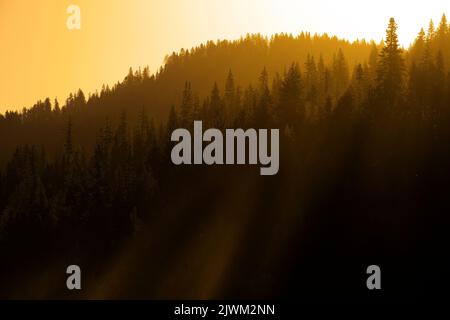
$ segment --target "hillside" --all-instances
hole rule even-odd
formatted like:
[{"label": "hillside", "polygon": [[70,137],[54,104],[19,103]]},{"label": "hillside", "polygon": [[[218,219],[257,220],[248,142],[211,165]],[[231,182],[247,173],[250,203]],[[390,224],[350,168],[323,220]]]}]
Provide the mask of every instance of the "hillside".
[{"label": "hillside", "polygon": [[[120,84],[87,98],[79,91],[60,106],[49,99],[21,112],[8,113],[0,119],[0,153],[3,159],[0,181],[0,297],[73,298],[66,289],[63,269],[74,261],[87,270],[83,290],[76,298],[184,298],[195,299],[312,297],[325,295],[361,297],[372,294],[365,287],[366,267],[376,262],[384,269],[383,295],[407,297],[430,294],[445,286],[446,253],[448,242],[450,177],[450,117],[449,26],[444,17],[438,28],[420,33],[414,45],[407,51],[400,47],[395,19],[389,19],[384,42],[380,46],[359,42],[353,44],[330,37],[281,36],[268,40],[256,35],[237,41],[212,43],[167,57],[165,66],[155,75],[149,75],[147,69],[130,73]],[[275,176],[261,176],[255,165],[175,165],[171,160],[171,133],[179,127],[192,130],[194,120],[202,120],[204,128],[279,128],[279,170]]]},{"label": "hillside", "polygon": [[211,41],[189,50],[184,50],[167,56],[166,61],[157,74],[151,75],[147,68],[129,72],[123,81],[119,82],[112,88],[104,87],[98,92],[88,97],[81,91],[76,92],[65,101],[56,102],[51,99],[40,101],[28,109],[20,112],[8,112],[0,117],[0,165],[9,159],[17,145],[33,144],[46,146],[51,155],[60,150],[69,115],[72,117],[76,141],[90,150],[97,135],[107,119],[116,124],[121,113],[125,112],[130,123],[134,124],[143,109],[149,117],[158,122],[166,120],[172,105],[178,106],[181,102],[185,82],[189,81],[195,94],[201,100],[211,93],[215,81],[223,92],[227,76],[231,69],[236,86],[240,86],[242,92],[250,85],[256,86],[261,72],[265,67],[271,80],[278,74],[282,76],[293,62],[298,63],[302,70],[309,56],[314,57],[317,65],[322,55],[324,65],[331,72],[341,49],[345,62],[345,72],[349,73],[355,64],[366,62],[374,45],[363,41],[352,43],[325,35],[321,36],[303,33],[297,36],[281,34],[268,39],[260,35],[250,35],[235,41]]}]

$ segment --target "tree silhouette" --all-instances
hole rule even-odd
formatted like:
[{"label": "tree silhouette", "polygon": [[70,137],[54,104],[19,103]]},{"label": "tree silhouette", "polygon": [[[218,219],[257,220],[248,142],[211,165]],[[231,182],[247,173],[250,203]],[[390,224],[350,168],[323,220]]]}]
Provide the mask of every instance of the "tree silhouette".
[{"label": "tree silhouette", "polygon": [[391,18],[386,32],[386,37],[384,46],[380,54],[378,65],[377,82],[377,87],[379,94],[383,99],[383,100],[386,105],[396,106],[398,104],[403,92],[404,71],[404,61],[402,55],[402,51],[400,47],[397,32],[397,25],[393,17]]}]

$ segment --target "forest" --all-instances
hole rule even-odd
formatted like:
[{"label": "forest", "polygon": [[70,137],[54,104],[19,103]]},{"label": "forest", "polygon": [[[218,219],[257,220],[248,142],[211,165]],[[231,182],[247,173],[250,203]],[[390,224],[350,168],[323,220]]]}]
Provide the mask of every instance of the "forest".
[{"label": "forest", "polygon": [[[422,29],[409,49],[400,47],[395,19],[390,20],[382,43],[359,41],[351,42],[326,35],[303,33],[297,36],[281,33],[270,38],[252,34],[235,41],[216,41],[171,54],[157,73],[151,75],[148,68],[130,70],[122,82],[86,96],[80,89],[61,104],[49,98],[19,112],[10,110],[0,117],[0,297],[115,298],[262,298],[346,294],[359,296],[363,292],[365,266],[376,262],[387,269],[388,295],[418,295],[443,285],[446,263],[450,182],[450,26],[444,14],[437,27],[431,22],[426,32]],[[203,121],[203,128],[276,128],[280,129],[279,171],[276,176],[263,177],[250,166],[176,166],[170,161],[171,133],[178,128],[192,128],[195,120]],[[76,262],[86,270],[85,290],[77,296],[64,290],[64,267]]]}]

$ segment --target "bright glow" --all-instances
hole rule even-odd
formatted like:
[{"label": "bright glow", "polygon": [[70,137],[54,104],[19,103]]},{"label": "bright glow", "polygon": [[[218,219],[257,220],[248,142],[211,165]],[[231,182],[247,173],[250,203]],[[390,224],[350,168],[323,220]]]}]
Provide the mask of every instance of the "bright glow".
[{"label": "bright glow", "polygon": [[[130,66],[135,67],[147,65],[155,71],[161,64],[166,54],[183,48],[188,48],[210,39],[226,38],[233,39],[247,33],[259,32],[268,35],[280,32],[297,33],[302,30],[321,33],[325,32],[352,40],[358,38],[381,40],[389,18],[394,15],[399,25],[400,40],[405,47],[412,41],[422,26],[426,28],[431,17],[437,25],[443,12],[450,14],[450,0],[382,0],[374,1],[352,0],[149,0],[41,0],[37,1],[21,0],[0,0],[0,112],[10,109],[19,109],[47,96],[64,99],[68,93],[81,87],[85,92],[92,92],[104,83],[110,84],[122,79]],[[80,31],[69,31],[66,27],[66,9],[73,2],[81,7],[82,27]]]}]

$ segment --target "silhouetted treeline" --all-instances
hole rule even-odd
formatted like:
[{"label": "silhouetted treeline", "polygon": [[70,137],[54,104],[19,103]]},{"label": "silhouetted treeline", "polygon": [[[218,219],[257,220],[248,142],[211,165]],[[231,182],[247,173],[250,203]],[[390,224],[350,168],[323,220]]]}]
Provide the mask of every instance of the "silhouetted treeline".
[{"label": "silhouetted treeline", "polygon": [[[244,268],[252,268],[264,250],[258,239],[272,248],[278,262],[267,262],[250,277],[231,272],[227,274],[233,281],[220,290],[220,294],[237,293],[249,297],[283,294],[298,282],[306,286],[325,285],[329,278],[311,279],[304,275],[318,267],[311,264],[319,251],[328,263],[341,256],[368,258],[367,252],[387,261],[401,257],[414,260],[417,255],[428,255],[442,248],[449,204],[446,198],[450,190],[450,75],[448,71],[450,30],[444,16],[437,30],[421,31],[414,45],[406,52],[399,46],[395,21],[391,18],[382,47],[362,42],[351,44],[327,36],[315,37],[303,34],[297,38],[281,35],[268,40],[256,35],[234,42],[212,43],[168,57],[165,68],[152,77],[147,70],[129,73],[123,82],[86,99],[81,91],[68,99],[63,107],[46,100],[21,113],[9,112],[0,121],[0,130],[8,135],[16,149],[0,175],[0,239],[4,258],[10,260],[28,250],[48,251],[55,255],[67,246],[82,256],[113,250],[131,236],[165,215],[192,224],[196,217],[186,217],[185,210],[206,219],[221,210],[211,208],[228,197],[239,199],[236,186],[251,184],[252,179],[260,179],[256,188],[247,190],[247,199],[228,204],[253,222],[256,227],[250,228],[238,262]],[[263,180],[249,165],[237,168],[177,167],[170,162],[170,133],[177,127],[191,128],[194,120],[202,120],[205,128],[281,128],[280,173],[275,177]],[[183,77],[180,100],[165,112],[159,113],[151,106],[162,102],[167,95],[176,96]],[[32,133],[39,133],[33,144],[19,145]],[[398,290],[408,290],[406,280],[400,277]],[[334,278],[337,289],[347,285]],[[269,274],[270,282],[259,279],[262,274]],[[239,217],[230,213],[234,223],[239,223]],[[273,233],[273,229],[283,230],[283,236]],[[303,244],[301,253],[296,251],[296,244]],[[186,204],[185,209],[176,207],[177,202]],[[206,81],[210,92],[204,93]],[[219,74],[225,79],[216,83]]]},{"label": "silhouetted treeline", "polygon": [[124,80],[111,87],[105,86],[88,97],[80,90],[63,101],[57,101],[50,99],[38,102],[32,107],[22,111],[12,111],[0,116],[0,165],[4,165],[11,156],[17,145],[31,144],[36,145],[45,145],[49,155],[53,155],[57,152],[61,152],[62,136],[70,114],[75,127],[74,133],[79,143],[85,146],[87,150],[92,151],[94,138],[106,118],[110,118],[112,123],[116,124],[122,111],[126,110],[130,125],[135,125],[138,121],[142,108],[158,122],[166,119],[169,113],[170,106],[178,104],[181,99],[185,81],[189,81],[199,98],[203,100],[210,93],[212,84],[216,82],[221,89],[225,86],[226,76],[231,68],[237,84],[243,91],[250,84],[255,86],[258,80],[257,76],[264,67],[272,78],[278,73],[282,75],[284,71],[295,60],[301,67],[309,56],[313,56],[318,65],[322,54],[323,63],[330,68],[341,50],[350,69],[355,63],[365,61],[374,45],[362,41],[352,43],[325,35],[321,36],[304,33],[297,36],[279,34],[269,39],[260,35],[250,35],[235,41],[211,41],[190,50],[182,50],[167,57],[165,64],[156,74],[150,74],[148,67],[138,70],[130,70]]}]

